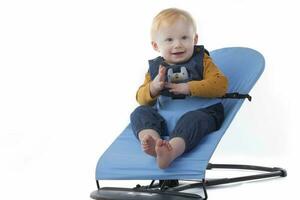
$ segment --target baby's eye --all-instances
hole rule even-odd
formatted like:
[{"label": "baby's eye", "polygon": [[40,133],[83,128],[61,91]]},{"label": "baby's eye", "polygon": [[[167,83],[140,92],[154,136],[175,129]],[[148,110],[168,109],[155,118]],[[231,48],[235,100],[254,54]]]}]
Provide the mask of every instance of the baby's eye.
[{"label": "baby's eye", "polygon": [[172,38],[168,38],[164,41],[168,42],[172,42],[174,40]]},{"label": "baby's eye", "polygon": [[184,40],[188,39],[188,36],[183,36],[182,39]]}]

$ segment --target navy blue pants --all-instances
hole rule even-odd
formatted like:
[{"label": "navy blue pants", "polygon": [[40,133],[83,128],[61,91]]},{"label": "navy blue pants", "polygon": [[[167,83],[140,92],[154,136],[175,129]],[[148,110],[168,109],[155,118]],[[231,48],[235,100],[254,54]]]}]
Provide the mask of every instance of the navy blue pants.
[{"label": "navy blue pants", "polygon": [[[224,109],[222,103],[218,103],[211,106],[204,108],[199,109],[185,113],[178,121],[174,129],[170,134],[170,139],[176,137],[180,137],[185,141],[186,147],[185,152],[189,151],[195,147],[205,135],[219,129],[224,119]],[[160,136],[167,135],[167,126],[164,118],[160,115],[156,109],[150,106],[138,106],[133,112],[130,117],[131,123],[132,128],[135,135],[138,139],[139,132],[145,129],[152,129],[156,131]]]}]

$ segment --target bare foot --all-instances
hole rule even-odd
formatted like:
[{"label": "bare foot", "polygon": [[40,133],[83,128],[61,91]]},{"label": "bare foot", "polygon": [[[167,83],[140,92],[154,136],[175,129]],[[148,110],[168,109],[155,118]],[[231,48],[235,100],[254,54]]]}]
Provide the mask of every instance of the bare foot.
[{"label": "bare foot", "polygon": [[142,139],[141,137],[141,142],[142,150],[149,155],[156,157],[156,153],[155,149],[156,141],[151,135],[145,135]]},{"label": "bare foot", "polygon": [[157,157],[157,163],[160,168],[163,169],[167,168],[173,160],[172,155],[172,147],[169,142],[165,140],[159,139],[156,143],[155,149]]}]

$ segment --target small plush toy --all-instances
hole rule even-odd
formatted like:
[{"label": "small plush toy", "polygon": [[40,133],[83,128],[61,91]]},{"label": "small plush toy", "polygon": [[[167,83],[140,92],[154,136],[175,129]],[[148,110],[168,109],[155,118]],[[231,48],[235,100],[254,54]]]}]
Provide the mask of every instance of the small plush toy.
[{"label": "small plush toy", "polygon": [[[166,77],[167,82],[172,83],[183,83],[188,82],[189,78],[189,75],[186,67],[182,65],[169,65],[166,63],[161,64],[167,68],[167,72]],[[172,99],[184,99],[186,95],[180,94],[175,95],[167,89],[165,89],[160,93],[163,95],[172,97]]]},{"label": "small plush toy", "polygon": [[167,74],[167,79],[169,83],[182,83],[187,81],[188,79],[188,73],[186,67],[182,66],[173,66],[169,68],[168,67]]}]

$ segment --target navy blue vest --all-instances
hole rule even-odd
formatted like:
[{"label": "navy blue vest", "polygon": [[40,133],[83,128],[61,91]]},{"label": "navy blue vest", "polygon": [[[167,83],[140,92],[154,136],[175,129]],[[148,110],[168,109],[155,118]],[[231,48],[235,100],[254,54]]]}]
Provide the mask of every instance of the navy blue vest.
[{"label": "navy blue vest", "polygon": [[[151,79],[152,81],[157,75],[159,70],[159,66],[162,65],[166,67],[168,72],[169,68],[178,70],[182,67],[185,67],[188,74],[188,77],[182,82],[187,82],[193,80],[202,80],[203,78],[203,63],[204,53],[207,52],[204,48],[204,46],[200,45],[202,46],[194,46],[194,51],[192,56],[188,61],[174,65],[169,65],[164,62],[164,58],[160,56],[154,59],[150,60],[149,61],[149,71]],[[174,94],[171,93],[167,90],[162,90],[160,94],[164,96],[168,96],[175,97]],[[184,96],[178,96],[178,98],[182,98]],[[166,76],[166,80],[168,80],[167,78]]]}]

